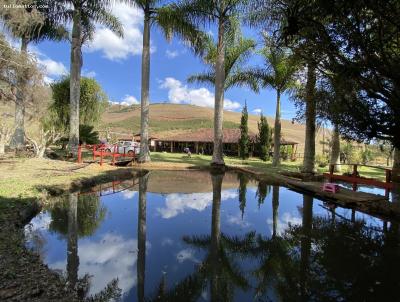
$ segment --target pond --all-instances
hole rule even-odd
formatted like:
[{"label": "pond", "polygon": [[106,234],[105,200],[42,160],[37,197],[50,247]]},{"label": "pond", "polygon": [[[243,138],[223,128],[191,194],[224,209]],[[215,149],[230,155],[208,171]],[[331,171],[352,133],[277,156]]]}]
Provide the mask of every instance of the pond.
[{"label": "pond", "polygon": [[228,173],[219,174],[197,171],[153,171],[132,179],[105,185],[96,192],[82,192],[60,197],[50,203],[25,229],[27,245],[39,253],[46,264],[68,280],[68,285],[82,297],[91,297],[96,299],[126,301],[393,301],[398,301],[400,262],[399,223],[385,221],[348,209],[334,207],[310,196],[297,193],[286,188],[255,181],[243,174]]}]

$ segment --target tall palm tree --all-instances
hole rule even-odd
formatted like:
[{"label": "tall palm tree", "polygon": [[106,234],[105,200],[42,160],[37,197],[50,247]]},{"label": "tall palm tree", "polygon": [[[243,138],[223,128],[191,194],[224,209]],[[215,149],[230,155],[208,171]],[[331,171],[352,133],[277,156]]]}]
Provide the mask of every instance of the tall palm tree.
[{"label": "tall palm tree", "polygon": [[315,147],[316,125],[316,102],[315,98],[316,76],[316,64],[312,62],[307,64],[307,80],[305,88],[305,94],[304,98],[305,102],[305,110],[306,128],[305,139],[304,158],[303,163],[302,172],[308,174],[313,174],[315,170]]},{"label": "tall palm tree", "polygon": [[101,24],[107,27],[119,36],[123,37],[123,29],[121,24],[117,18],[111,14],[110,8],[114,1],[110,0],[59,0],[50,2],[48,7],[51,7],[55,16],[59,19],[65,22],[72,22],[71,47],[70,78],[70,117],[69,148],[73,155],[76,155],[79,142],[79,109],[81,69],[83,64],[82,51],[82,45],[93,37],[96,24]]},{"label": "tall palm tree", "polygon": [[296,82],[295,75],[298,70],[298,65],[294,58],[288,50],[276,47],[272,45],[270,40],[265,36],[265,47],[260,52],[264,60],[264,68],[254,68],[242,71],[239,77],[238,81],[248,82],[250,79],[252,82],[257,81],[259,86],[263,88],[267,87],[271,87],[276,90],[276,109],[274,131],[274,143],[273,166],[277,166],[280,161],[281,124],[281,95],[286,92],[296,87]]},{"label": "tall palm tree", "polygon": [[216,52],[215,73],[215,93],[214,116],[214,145],[211,165],[223,166],[225,165],[223,157],[223,114],[224,102],[225,80],[225,62],[226,54],[225,50],[226,42],[226,34],[235,32],[234,28],[238,28],[238,20],[237,18],[249,0],[236,0],[224,1],[202,0],[182,0],[173,6],[195,24],[202,25],[213,23],[217,23],[218,33],[218,39]]},{"label": "tall palm tree", "polygon": [[[20,50],[22,55],[28,56],[28,46],[31,42],[36,44],[45,40],[50,40],[59,41],[67,38],[68,34],[67,30],[60,24],[53,17],[50,13],[48,6],[44,5],[46,1],[35,1],[37,9],[33,10],[27,9],[19,16],[22,20],[19,20],[13,11],[5,9],[0,13],[1,18],[6,28],[11,32],[13,36],[21,40],[21,46]],[[22,76],[18,78],[18,88],[15,101],[15,117],[14,126],[15,130],[11,142],[12,147],[19,149],[24,146],[25,136],[25,130],[24,126],[25,120],[25,108],[27,100],[26,90],[27,82],[30,80]]]},{"label": "tall palm tree", "polygon": [[203,41],[206,36],[193,25],[185,19],[183,15],[178,12],[172,5],[164,5],[158,0],[127,0],[133,5],[140,8],[144,14],[143,41],[141,76],[141,128],[140,132],[141,138],[141,142],[139,162],[146,162],[150,161],[149,147],[148,143],[149,139],[149,107],[150,101],[149,97],[150,75],[150,45],[151,25],[157,25],[164,33],[167,39],[170,40],[174,34],[190,44],[193,48],[195,52],[201,52]]}]

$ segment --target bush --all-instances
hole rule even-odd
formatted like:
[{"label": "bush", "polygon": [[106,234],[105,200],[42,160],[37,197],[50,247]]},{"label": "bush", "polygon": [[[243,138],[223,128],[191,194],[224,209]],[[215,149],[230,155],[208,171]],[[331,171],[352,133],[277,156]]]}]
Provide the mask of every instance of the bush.
[{"label": "bush", "polygon": [[315,161],[318,166],[319,167],[323,168],[327,166],[328,166],[329,162],[329,160],[328,156],[320,154],[317,154],[315,158]]}]

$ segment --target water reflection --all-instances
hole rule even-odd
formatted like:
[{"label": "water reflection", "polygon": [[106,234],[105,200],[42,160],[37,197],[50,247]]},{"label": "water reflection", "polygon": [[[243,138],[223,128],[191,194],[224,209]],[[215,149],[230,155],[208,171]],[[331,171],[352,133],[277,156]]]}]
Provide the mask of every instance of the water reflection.
[{"label": "water reflection", "polygon": [[[397,277],[400,266],[399,223],[394,221],[385,223],[377,219],[348,209],[337,208],[306,195],[302,195],[281,187],[263,182],[256,183],[243,174],[202,173],[198,178],[209,182],[209,190],[177,192],[162,185],[171,182],[171,173],[166,177],[156,176],[157,182],[152,181],[153,174],[143,174],[134,189],[107,196],[72,194],[53,204],[32,223],[42,229],[44,261],[54,268],[64,271],[71,288],[77,291],[80,297],[90,297],[107,301],[118,298],[124,301],[376,301],[396,301],[400,282]],[[156,193],[159,187],[168,192],[163,194]],[[185,182],[178,175],[179,180],[185,187]]]}]

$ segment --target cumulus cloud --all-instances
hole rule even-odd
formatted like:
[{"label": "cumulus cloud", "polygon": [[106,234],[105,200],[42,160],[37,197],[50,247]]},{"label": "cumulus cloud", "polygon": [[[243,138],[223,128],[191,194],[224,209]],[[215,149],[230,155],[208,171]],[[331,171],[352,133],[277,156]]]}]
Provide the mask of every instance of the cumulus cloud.
[{"label": "cumulus cloud", "polygon": [[58,62],[48,58],[45,59],[38,59],[38,62],[40,66],[44,69],[46,75],[51,76],[55,76],[60,77],[58,76],[66,75],[68,72],[65,66],[62,62]]},{"label": "cumulus cloud", "polygon": [[137,191],[125,190],[124,192],[123,190],[122,197],[125,200],[129,199],[133,199],[134,197],[137,193]]},{"label": "cumulus cloud", "polygon": [[83,70],[82,72],[82,76],[90,78],[93,78],[97,76],[95,75],[97,75],[95,71],[91,71]]},{"label": "cumulus cloud", "polygon": [[126,94],[124,98],[120,101],[110,101],[110,104],[115,105],[129,106],[137,104],[139,104],[139,102],[134,96]]},{"label": "cumulus cloud", "polygon": [[[215,98],[213,93],[206,88],[192,89],[188,88],[187,85],[183,85],[181,81],[171,77],[167,77],[161,83],[160,88],[168,89],[168,98],[171,103],[180,104],[184,103],[189,104],[205,107],[214,107],[214,102]],[[241,108],[241,104],[237,102],[232,101],[228,99],[224,99],[224,109],[229,110],[236,110]]]},{"label": "cumulus cloud", "polygon": [[[187,210],[195,210],[200,212],[202,211],[212,204],[212,192],[205,193],[193,193],[189,194],[177,193],[168,194],[165,203],[165,207],[161,208],[157,208],[158,213],[165,219],[173,218],[179,214],[183,213]],[[221,197],[222,201],[234,198],[236,198],[238,195],[237,191],[227,190],[221,191]]]},{"label": "cumulus cloud", "polygon": [[[111,9],[112,13],[117,17],[122,24],[124,31],[124,37],[120,38],[109,29],[101,25],[98,25],[93,38],[85,48],[86,53],[87,52],[101,51],[106,58],[115,61],[126,59],[131,55],[139,55],[142,51],[142,34],[141,29],[143,22],[143,12],[138,8],[134,6],[131,6],[125,3],[115,3]],[[151,46],[151,52],[155,52],[155,47]]]},{"label": "cumulus cloud", "polygon": [[261,108],[257,108],[252,111],[254,114],[260,115],[262,113],[262,109]]}]

